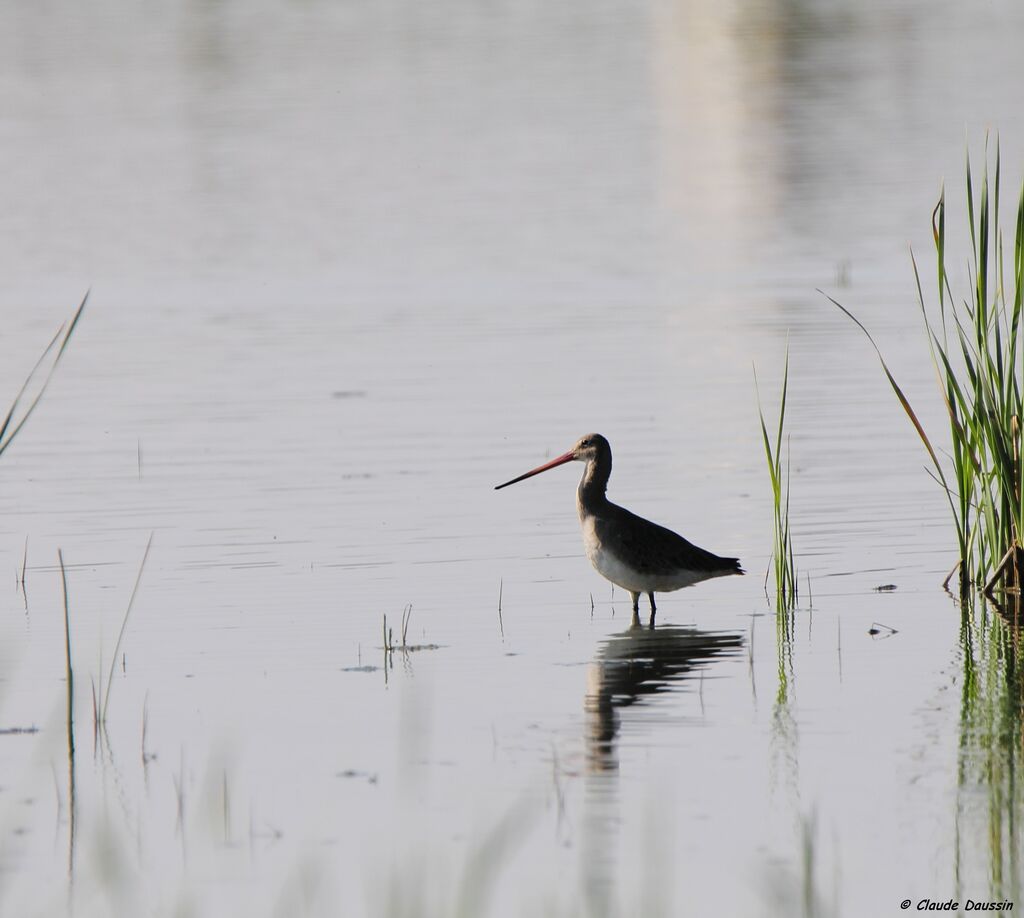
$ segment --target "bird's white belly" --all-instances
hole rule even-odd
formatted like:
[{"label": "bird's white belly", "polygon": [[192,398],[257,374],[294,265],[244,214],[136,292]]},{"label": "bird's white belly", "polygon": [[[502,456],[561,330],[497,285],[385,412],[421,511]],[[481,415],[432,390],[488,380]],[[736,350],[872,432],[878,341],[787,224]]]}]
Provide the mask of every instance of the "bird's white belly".
[{"label": "bird's white belly", "polygon": [[665,588],[654,585],[653,581],[660,578],[646,577],[625,564],[612,553],[599,547],[592,551],[588,550],[588,556],[593,566],[604,578],[630,592],[648,592],[656,590],[663,591]]},{"label": "bird's white belly", "polygon": [[587,555],[592,565],[604,578],[630,592],[665,592],[677,590],[694,584],[706,578],[698,573],[682,570],[668,574],[656,574],[649,572],[642,572],[627,564],[598,539],[595,529],[593,518],[588,516],[581,521],[583,539]]}]

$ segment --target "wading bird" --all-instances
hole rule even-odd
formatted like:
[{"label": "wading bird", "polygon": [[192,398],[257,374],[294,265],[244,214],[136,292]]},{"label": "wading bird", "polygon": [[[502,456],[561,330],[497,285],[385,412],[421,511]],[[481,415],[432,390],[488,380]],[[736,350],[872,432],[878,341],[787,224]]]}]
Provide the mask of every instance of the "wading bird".
[{"label": "wading bird", "polygon": [[585,461],[586,466],[577,491],[577,505],[586,553],[594,568],[606,579],[631,593],[634,623],[639,620],[639,597],[646,592],[650,601],[650,627],[654,627],[656,609],[654,593],[681,589],[711,578],[744,573],[737,558],[722,558],[696,546],[673,531],[637,516],[607,499],[606,490],[612,466],[612,456],[609,442],[601,434],[588,434],[581,438],[570,451],[524,474],[497,486],[497,490],[571,461]]}]

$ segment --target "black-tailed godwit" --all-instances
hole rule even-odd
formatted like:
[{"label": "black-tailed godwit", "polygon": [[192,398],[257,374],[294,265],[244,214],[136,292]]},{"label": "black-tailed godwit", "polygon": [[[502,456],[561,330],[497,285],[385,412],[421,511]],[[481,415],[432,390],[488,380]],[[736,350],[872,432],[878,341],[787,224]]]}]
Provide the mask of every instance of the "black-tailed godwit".
[{"label": "black-tailed godwit", "polygon": [[712,578],[744,573],[737,558],[720,557],[694,545],[673,531],[637,516],[607,499],[606,490],[612,466],[612,456],[609,442],[601,434],[588,434],[581,438],[570,451],[524,474],[497,486],[497,490],[571,461],[585,461],[586,466],[577,491],[577,504],[587,556],[596,570],[609,581],[631,594],[634,620],[638,620],[640,593],[646,593],[650,601],[650,624],[653,628],[656,613],[655,592],[674,591]]}]

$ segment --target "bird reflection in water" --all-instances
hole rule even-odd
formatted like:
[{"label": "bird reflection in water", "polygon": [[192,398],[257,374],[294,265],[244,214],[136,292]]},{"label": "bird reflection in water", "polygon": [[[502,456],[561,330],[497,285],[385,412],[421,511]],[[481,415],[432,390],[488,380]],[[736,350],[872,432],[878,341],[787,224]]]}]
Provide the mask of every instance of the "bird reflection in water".
[{"label": "bird reflection in water", "polygon": [[595,661],[589,665],[586,704],[588,730],[587,741],[588,760],[592,771],[608,771],[617,769],[618,765],[615,743],[620,727],[620,709],[642,702],[648,697],[671,690],[675,684],[697,675],[714,658],[735,654],[742,647],[743,639],[739,633],[703,631],[693,628],[670,626],[650,630],[635,622],[627,631],[612,636],[603,644]]},{"label": "bird reflection in water", "polygon": [[[632,726],[645,722],[648,727],[679,725],[680,717],[671,713],[658,725],[654,701],[658,695],[674,693],[684,681],[695,678],[716,659],[735,655],[743,645],[743,635],[733,632],[716,632],[676,626],[645,628],[636,617],[631,628],[606,640],[588,669],[585,740],[587,763],[582,834],[583,891],[588,914],[598,918],[614,915],[619,871],[617,854],[623,822],[620,810],[617,742],[621,727],[622,710],[636,706],[627,721]],[[664,697],[660,706],[669,707]]]}]

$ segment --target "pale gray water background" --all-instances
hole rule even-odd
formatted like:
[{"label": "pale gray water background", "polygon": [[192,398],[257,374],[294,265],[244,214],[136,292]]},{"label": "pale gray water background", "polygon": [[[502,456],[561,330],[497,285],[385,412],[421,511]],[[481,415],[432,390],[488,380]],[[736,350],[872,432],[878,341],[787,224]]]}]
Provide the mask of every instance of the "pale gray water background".
[{"label": "pale gray water background", "polygon": [[[955,555],[943,501],[867,345],[814,288],[833,292],[867,320],[933,430],[942,422],[914,298],[908,242],[931,274],[929,216],[943,178],[959,217],[965,139],[980,162],[985,131],[999,132],[1011,202],[1024,164],[1024,14],[1015,3],[727,3],[193,2],[15,3],[0,12],[0,393],[11,398],[45,342],[91,284],[90,306],[40,411],[0,463],[0,551],[10,578],[1,611],[0,728],[39,727],[37,734],[0,735],[0,909],[6,914],[299,915],[478,914],[897,915],[902,898],[1020,898],[1021,793],[1004,773],[1021,761],[1011,745],[998,773],[974,780],[991,734],[962,715],[961,613],[938,586]],[[722,554],[739,554],[751,574],[661,598],[662,643],[637,649],[624,596],[610,591],[583,558],[572,498],[579,468],[561,469],[496,494],[491,487],[555,454],[591,429],[609,436],[616,458],[611,497]],[[799,565],[812,586],[781,649],[762,585],[772,533],[751,366],[772,409],[789,340],[794,519]],[[70,837],[58,546],[67,560],[77,689],[74,849]],[[149,532],[155,541],[115,675],[106,744],[92,741],[90,682],[103,677]],[[397,630],[410,603],[409,642],[441,645],[382,663],[382,615]],[[467,879],[494,869],[494,893],[480,906]],[[614,661],[637,654],[663,669],[628,671]],[[900,631],[885,641],[866,633],[875,620]],[[15,582],[28,538],[26,596]]]}]

